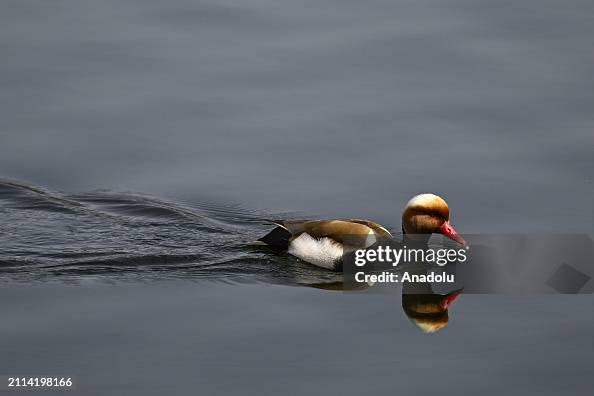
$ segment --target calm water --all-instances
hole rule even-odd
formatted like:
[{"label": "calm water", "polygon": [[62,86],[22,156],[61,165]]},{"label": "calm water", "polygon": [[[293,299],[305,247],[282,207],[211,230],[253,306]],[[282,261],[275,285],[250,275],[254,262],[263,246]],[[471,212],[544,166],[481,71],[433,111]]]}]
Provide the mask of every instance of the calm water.
[{"label": "calm water", "polygon": [[81,394],[127,393],[276,394],[283,392],[361,394],[425,394],[431,391],[475,395],[518,391],[527,394],[588,393],[591,364],[592,300],[589,296],[523,298],[464,295],[451,306],[449,327],[432,335],[422,334],[404,315],[398,295],[345,294],[301,286],[334,280],[336,275],[244,246],[267,230],[263,220],[270,217],[366,217],[398,230],[401,207],[415,193],[430,191],[447,197],[455,226],[461,233],[556,232],[593,232],[594,164],[594,5],[588,1],[310,1],[101,1],[4,1],[0,18],[0,245],[1,374],[76,374]]}]

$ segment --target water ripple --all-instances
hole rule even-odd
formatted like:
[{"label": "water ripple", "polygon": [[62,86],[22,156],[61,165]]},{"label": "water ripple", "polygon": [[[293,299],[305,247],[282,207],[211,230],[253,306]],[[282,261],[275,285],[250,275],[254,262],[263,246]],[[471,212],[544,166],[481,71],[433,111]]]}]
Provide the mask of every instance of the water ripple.
[{"label": "water ripple", "polygon": [[238,205],[207,202],[174,202],[142,194],[105,191],[96,191],[67,195],[14,181],[0,181],[0,273],[5,280],[50,280],[79,281],[87,279],[126,280],[151,280],[173,278],[191,278],[238,282],[246,281],[291,284],[311,284],[336,280],[339,275],[316,268],[285,255],[279,255],[247,245],[269,230],[270,225],[267,219],[286,216],[278,213],[258,212]]}]

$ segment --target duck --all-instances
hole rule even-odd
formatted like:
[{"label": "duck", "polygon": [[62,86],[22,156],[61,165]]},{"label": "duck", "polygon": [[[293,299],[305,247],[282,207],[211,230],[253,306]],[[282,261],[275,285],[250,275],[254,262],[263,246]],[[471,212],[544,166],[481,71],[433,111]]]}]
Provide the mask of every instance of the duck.
[{"label": "duck", "polygon": [[[276,252],[285,252],[307,263],[332,271],[342,271],[342,257],[346,250],[348,240],[354,236],[360,237],[359,246],[369,247],[382,238],[393,238],[392,233],[385,227],[369,220],[361,219],[328,219],[324,220],[270,220],[276,227],[257,241]],[[445,200],[436,194],[428,193],[422,193],[411,198],[405,206],[402,215],[402,231],[404,236],[418,243],[427,243],[431,235],[435,233],[441,234],[464,246],[466,242],[449,221],[450,215],[449,207]]]}]

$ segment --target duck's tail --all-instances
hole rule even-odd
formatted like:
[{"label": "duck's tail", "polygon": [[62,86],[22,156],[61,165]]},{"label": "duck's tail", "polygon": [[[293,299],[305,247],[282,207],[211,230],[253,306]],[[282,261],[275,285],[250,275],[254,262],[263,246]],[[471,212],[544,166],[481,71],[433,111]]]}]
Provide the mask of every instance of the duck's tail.
[{"label": "duck's tail", "polygon": [[283,251],[288,249],[289,242],[292,235],[287,229],[281,226],[278,226],[257,241],[276,251]]}]

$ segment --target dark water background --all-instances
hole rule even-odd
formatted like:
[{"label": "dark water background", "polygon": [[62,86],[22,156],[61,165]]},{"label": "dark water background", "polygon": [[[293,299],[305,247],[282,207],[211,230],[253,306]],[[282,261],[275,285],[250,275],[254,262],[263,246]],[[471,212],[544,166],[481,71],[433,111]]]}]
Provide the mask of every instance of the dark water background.
[{"label": "dark water background", "polygon": [[66,374],[78,376],[80,394],[187,394],[371,393],[384,394],[549,394],[589,392],[594,318],[590,296],[530,297],[463,296],[453,305],[449,327],[434,335],[422,335],[404,316],[394,296],[349,295],[295,286],[305,279],[334,276],[290,260],[245,248],[244,243],[265,230],[261,220],[270,215],[367,217],[398,230],[401,208],[413,194],[429,191],[444,195],[450,204],[453,222],[461,233],[514,232],[593,232],[594,164],[594,5],[588,1],[233,1],[8,1],[3,2],[0,14],[0,256],[2,279],[0,290],[0,374]]},{"label": "dark water background", "polygon": [[273,228],[269,219],[284,218],[295,214],[260,212],[230,204],[196,202],[189,204],[170,202],[146,195],[103,191],[66,195],[11,181],[0,181],[0,212],[4,216],[0,229],[0,244],[2,251],[0,270],[5,280],[20,282],[57,281],[75,283],[97,280],[106,281],[150,281],[176,279],[213,280],[227,282],[260,282],[292,285],[336,282],[342,279],[341,275],[306,264],[285,255],[278,255],[265,248],[252,246],[254,242]]}]

